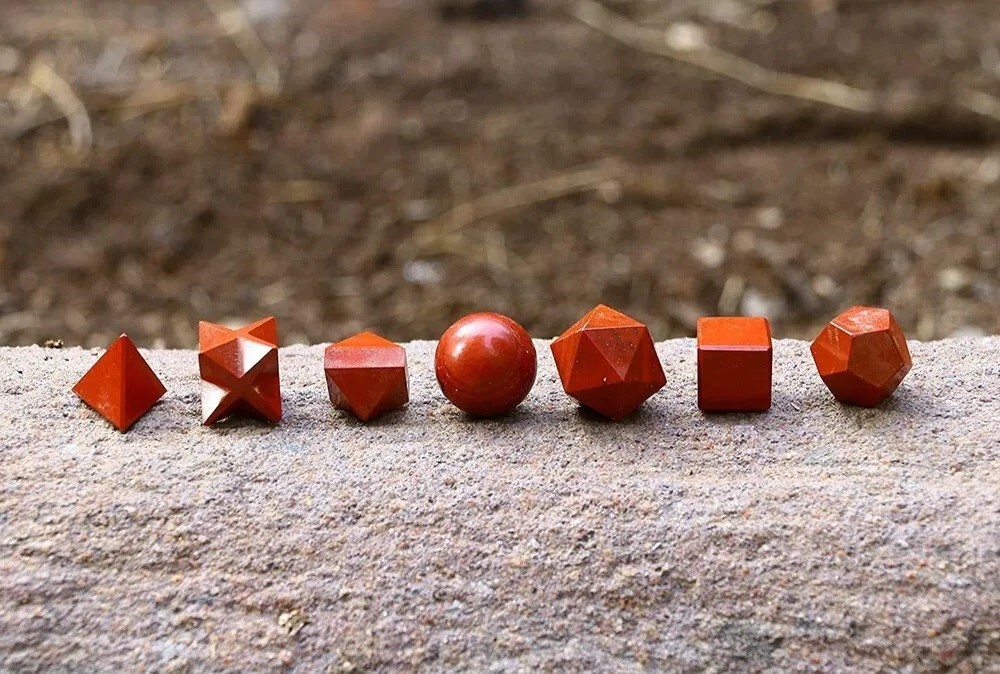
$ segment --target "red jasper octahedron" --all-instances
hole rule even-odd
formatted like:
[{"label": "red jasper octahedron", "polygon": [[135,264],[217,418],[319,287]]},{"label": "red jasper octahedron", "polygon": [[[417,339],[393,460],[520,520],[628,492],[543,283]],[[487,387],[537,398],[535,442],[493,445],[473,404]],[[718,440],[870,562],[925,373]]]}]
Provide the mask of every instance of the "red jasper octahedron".
[{"label": "red jasper octahedron", "polygon": [[202,416],[204,425],[210,425],[234,413],[254,415],[274,423],[280,421],[282,414],[278,360],[276,319],[270,317],[236,330],[208,322],[199,323],[199,365],[202,382]]},{"label": "red jasper octahedron", "polygon": [[324,369],[331,402],[336,406],[348,411],[363,421],[367,421],[386,412],[400,408],[408,402],[408,389],[405,351],[403,347],[370,332],[365,332],[328,346],[324,354]]},{"label": "red jasper octahedron", "polygon": [[772,343],[770,327],[767,319],[760,317],[704,317],[697,320],[697,348],[698,404],[701,411],[712,412],[736,411],[749,412],[762,412],[771,408],[772,388]]},{"label": "red jasper octahedron", "polygon": [[125,432],[157,402],[166,392],[165,388],[127,335],[122,334],[107,350],[74,387],[73,391],[86,403],[113,424],[118,430]]},{"label": "red jasper octahedron", "polygon": [[641,404],[665,385],[666,380],[649,331],[645,325],[607,306],[599,305],[569,328],[550,345],[564,390],[583,405],[613,420],[620,420],[635,411]]}]

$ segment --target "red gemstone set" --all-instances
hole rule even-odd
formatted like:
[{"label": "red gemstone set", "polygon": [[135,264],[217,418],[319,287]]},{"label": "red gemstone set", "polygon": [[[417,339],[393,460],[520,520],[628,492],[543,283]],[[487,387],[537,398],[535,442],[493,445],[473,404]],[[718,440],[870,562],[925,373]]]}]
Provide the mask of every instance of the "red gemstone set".
[{"label": "red gemstone set", "polygon": [[[600,304],[551,342],[550,348],[564,392],[590,410],[615,422],[629,416],[666,384],[666,377],[647,325]],[[475,313],[458,320],[440,337],[435,354],[435,374],[443,395],[455,406],[473,417],[495,417],[511,413],[528,395],[536,381],[537,353],[529,334],[511,318],[495,313]],[[202,421],[207,427],[234,414],[251,415],[275,424],[282,418],[277,322],[272,316],[238,329],[206,322],[200,323],[198,361],[202,390]],[[812,343],[811,353],[820,376],[835,398],[842,402],[867,407],[878,405],[895,391],[912,366],[908,345],[898,323],[887,309],[856,306],[833,319]],[[769,322],[762,317],[703,317],[697,323],[697,405],[704,412],[765,412],[771,407],[773,347]],[[327,346],[322,363],[331,404],[365,422],[406,405],[409,400],[406,353],[403,347],[369,331]],[[124,433],[166,393],[166,389],[131,340],[123,333],[73,388],[74,393]]]}]

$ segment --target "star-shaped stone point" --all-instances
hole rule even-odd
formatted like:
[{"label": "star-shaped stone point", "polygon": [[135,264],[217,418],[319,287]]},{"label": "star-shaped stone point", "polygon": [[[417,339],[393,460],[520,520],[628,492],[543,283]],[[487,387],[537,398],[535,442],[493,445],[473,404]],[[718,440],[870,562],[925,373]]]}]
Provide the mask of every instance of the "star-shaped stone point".
[{"label": "star-shaped stone point", "polygon": [[235,330],[220,325],[204,321],[199,324],[199,365],[202,382],[202,417],[204,426],[210,425],[235,413],[256,416],[273,423],[279,422],[282,416],[277,343],[277,324],[275,318],[269,317]]}]

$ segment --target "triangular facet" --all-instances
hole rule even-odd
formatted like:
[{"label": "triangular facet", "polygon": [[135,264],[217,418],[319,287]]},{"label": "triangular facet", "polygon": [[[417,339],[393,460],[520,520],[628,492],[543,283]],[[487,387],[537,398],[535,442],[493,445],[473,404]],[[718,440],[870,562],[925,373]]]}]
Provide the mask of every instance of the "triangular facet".
[{"label": "triangular facet", "polygon": [[199,351],[203,352],[214,349],[236,338],[237,332],[221,325],[205,321],[199,323]]},{"label": "triangular facet", "polygon": [[123,389],[122,384],[122,365],[123,341],[128,339],[124,334],[116,340],[74,386],[73,391],[86,403],[120,430],[125,430],[122,418]]},{"label": "triangular facet", "polygon": [[613,420],[620,420],[635,411],[640,405],[657,391],[660,387],[640,382],[621,382],[574,393],[573,397],[588,407]]},{"label": "triangular facet", "polygon": [[271,343],[265,343],[257,341],[253,339],[239,338],[237,342],[239,349],[241,370],[240,375],[253,369],[272,353],[276,351],[276,347]]},{"label": "triangular facet", "polygon": [[565,389],[570,380],[577,352],[582,336],[580,332],[571,333],[567,332],[555,340],[549,345],[561,380]]},{"label": "triangular facet", "polygon": [[334,345],[339,347],[366,348],[399,348],[397,344],[372,332],[362,332],[340,341]]},{"label": "triangular facet", "polygon": [[273,317],[267,317],[242,328],[239,332],[245,335],[253,337],[274,346],[278,345],[277,320]]},{"label": "triangular facet", "polygon": [[376,406],[376,411],[379,415],[384,412],[396,409],[406,404],[409,400],[407,375],[405,369],[393,368],[386,379],[386,387],[384,392]]},{"label": "triangular facet", "polygon": [[563,332],[560,338],[591,328],[618,327],[633,327],[643,325],[634,319],[606,305],[599,304]]},{"label": "triangular facet", "polygon": [[587,315],[587,321],[585,327],[589,329],[595,329],[617,327],[644,327],[643,324],[625,314],[605,305],[599,305]]},{"label": "triangular facet", "polygon": [[647,330],[643,333],[625,378],[627,381],[644,383],[657,386],[657,390],[665,384],[666,380],[662,366],[656,353],[655,346]]},{"label": "triangular facet", "polygon": [[133,343],[126,337],[122,344],[123,404],[123,422],[126,427],[130,426],[149,410],[151,406],[165,394],[166,390],[162,383],[152,370]]},{"label": "triangular facet", "polygon": [[328,376],[340,395],[338,402],[364,421],[370,418],[382,399],[391,391],[392,386],[399,381],[394,368],[356,368],[328,370]]},{"label": "triangular facet", "polygon": [[210,425],[229,414],[235,401],[231,396],[228,400],[229,392],[225,389],[220,387],[208,381],[203,380],[201,389],[202,413],[203,425]]},{"label": "triangular facet", "polygon": [[266,371],[257,376],[254,381],[254,389],[260,396],[258,403],[253,405],[252,412],[273,423],[280,421],[282,417],[282,402],[280,390],[280,379],[276,367],[277,356],[275,352],[274,357],[275,361],[274,370]]},{"label": "triangular facet", "polygon": [[594,329],[589,327],[584,333],[585,339],[589,340],[601,354],[620,379],[624,380],[628,374],[630,366],[640,343],[646,331],[645,327],[639,326],[637,327],[619,327]]},{"label": "triangular facet", "polygon": [[568,377],[564,381],[564,390],[571,395],[575,395],[576,391],[590,389],[620,382],[622,378],[603,354],[585,333],[580,333],[579,341]]},{"label": "triangular facet", "polygon": [[[212,370],[216,369],[221,370],[236,378],[242,375],[244,369],[239,340],[234,339],[223,342],[209,349],[203,349],[199,354],[199,362],[201,366],[201,378],[212,377]],[[213,380],[220,378],[216,376]]]}]

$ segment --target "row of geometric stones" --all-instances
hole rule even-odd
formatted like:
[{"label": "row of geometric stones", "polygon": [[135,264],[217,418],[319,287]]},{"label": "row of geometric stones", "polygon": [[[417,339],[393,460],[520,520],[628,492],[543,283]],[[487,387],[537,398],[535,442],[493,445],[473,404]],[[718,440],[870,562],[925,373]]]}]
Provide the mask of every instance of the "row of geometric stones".
[{"label": "row of geometric stones", "polygon": [[[664,386],[666,379],[647,326],[602,304],[584,316],[550,344],[564,390],[579,403],[612,420],[624,419]],[[471,415],[485,417],[504,415],[522,402],[534,384],[537,362],[534,346],[525,330],[509,317],[493,313],[476,313],[459,320],[441,336],[435,358],[435,372],[443,393],[453,404]],[[282,417],[276,321],[272,316],[237,330],[204,321],[199,326],[199,366],[202,383],[202,421],[207,426],[234,414],[250,414],[277,423]],[[912,366],[904,334],[888,309],[856,306],[833,319],[812,343],[811,351],[821,378],[840,402],[873,407],[893,393]],[[772,340],[768,320],[758,317],[704,317],[697,324],[698,406],[705,412],[764,412],[771,406]],[[323,357],[330,402],[365,421],[405,405],[409,399],[405,349],[369,331],[328,346]],[[79,397],[124,433],[167,391],[127,335],[120,336],[72,389]]]}]

